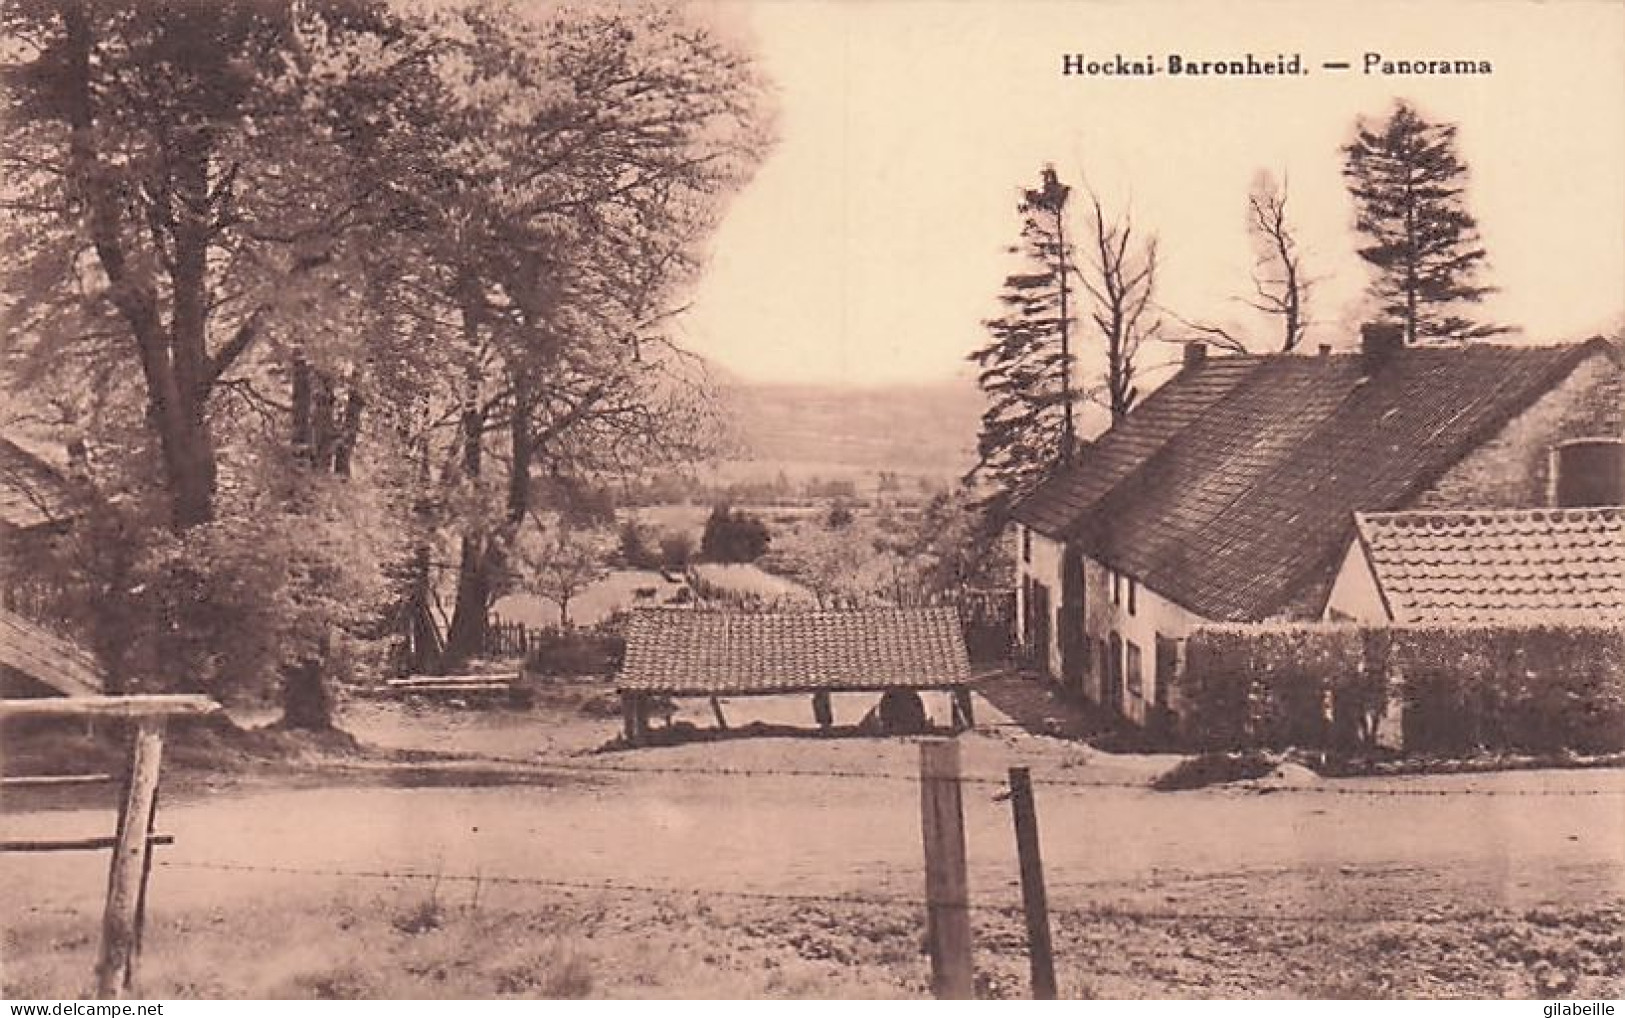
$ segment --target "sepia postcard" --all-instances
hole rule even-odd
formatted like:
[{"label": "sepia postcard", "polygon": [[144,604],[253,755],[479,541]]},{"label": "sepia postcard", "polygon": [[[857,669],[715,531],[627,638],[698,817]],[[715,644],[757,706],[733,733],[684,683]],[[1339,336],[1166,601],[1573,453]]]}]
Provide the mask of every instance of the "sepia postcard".
[{"label": "sepia postcard", "polygon": [[0,997],[82,1015],[65,1001],[652,999],[1532,1000],[1552,1014],[1606,1014],[1625,993],[1625,12],[1621,1],[711,0],[574,4],[541,0],[18,0],[0,11]]}]

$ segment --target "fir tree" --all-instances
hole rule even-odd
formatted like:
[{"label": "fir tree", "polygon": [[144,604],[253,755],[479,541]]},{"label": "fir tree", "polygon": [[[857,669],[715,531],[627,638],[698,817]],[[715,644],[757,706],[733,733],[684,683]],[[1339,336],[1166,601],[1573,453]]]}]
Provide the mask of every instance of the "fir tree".
[{"label": "fir tree", "polygon": [[1020,244],[1010,250],[1026,257],[1025,270],[1007,275],[999,298],[1005,313],[984,323],[991,335],[990,342],[968,358],[980,368],[978,381],[989,402],[982,416],[978,447],[978,461],[969,478],[987,477],[998,489],[985,504],[991,525],[1000,526],[1010,505],[1035,488],[1058,465],[1070,458],[1075,442],[1074,354],[1070,348],[1072,319],[1069,304],[1069,275],[1074,271],[1063,219],[1070,188],[1060,182],[1053,169],[1044,169],[1041,188],[1026,190],[1018,209],[1023,218]]},{"label": "fir tree", "polygon": [[1387,120],[1371,126],[1361,121],[1355,141],[1345,147],[1344,173],[1357,208],[1356,229],[1369,241],[1358,253],[1377,270],[1370,290],[1382,303],[1383,311],[1404,324],[1406,341],[1481,338],[1508,330],[1502,327],[1477,323],[1461,314],[1461,305],[1476,303],[1493,290],[1476,282],[1486,255],[1464,197],[1467,168],[1457,154],[1456,125],[1426,121],[1408,102],[1398,100]]}]

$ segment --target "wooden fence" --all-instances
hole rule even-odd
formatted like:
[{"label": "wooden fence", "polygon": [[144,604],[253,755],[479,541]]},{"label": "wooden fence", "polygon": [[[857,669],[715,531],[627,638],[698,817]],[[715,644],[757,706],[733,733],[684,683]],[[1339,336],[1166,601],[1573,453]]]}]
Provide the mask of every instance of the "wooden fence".
[{"label": "wooden fence", "polygon": [[[206,714],[218,710],[219,705],[205,697],[180,695],[140,695],[132,696],[72,696],[0,700],[0,719],[43,717],[106,718],[127,721],[134,727],[131,751],[114,836],[43,840],[9,839],[0,844],[0,852],[48,852],[109,849],[113,851],[107,885],[101,941],[95,972],[97,996],[111,999],[123,996],[133,986],[135,961],[139,951],[153,847],[174,840],[154,832],[165,724],[169,717]],[[114,780],[107,775],[73,775],[69,776],[17,776],[0,779],[5,787],[44,787]]]},{"label": "wooden fence", "polygon": [[494,615],[488,619],[484,652],[486,656],[495,658],[526,657],[542,642],[545,630],[527,626],[520,622],[506,620]]}]

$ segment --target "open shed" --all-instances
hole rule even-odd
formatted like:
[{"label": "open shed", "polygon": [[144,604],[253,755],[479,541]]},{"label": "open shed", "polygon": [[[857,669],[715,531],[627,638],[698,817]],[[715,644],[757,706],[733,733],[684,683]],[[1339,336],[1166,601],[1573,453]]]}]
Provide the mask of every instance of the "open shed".
[{"label": "open shed", "polygon": [[671,608],[637,610],[629,622],[625,659],[619,681],[627,742],[637,746],[648,733],[651,700],[656,697],[724,697],[813,694],[816,717],[820,698],[836,693],[946,691],[952,693],[956,728],[973,725],[970,691],[970,666],[957,613],[951,606],[920,608],[867,608],[833,611],[742,612]]}]

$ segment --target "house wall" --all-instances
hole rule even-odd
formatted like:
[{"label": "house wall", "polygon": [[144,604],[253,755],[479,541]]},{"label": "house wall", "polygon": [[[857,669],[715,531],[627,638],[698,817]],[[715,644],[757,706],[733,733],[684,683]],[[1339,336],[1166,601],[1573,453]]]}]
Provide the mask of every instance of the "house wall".
[{"label": "house wall", "polygon": [[1040,662],[1049,676],[1061,675],[1061,662],[1059,642],[1059,617],[1062,586],[1061,573],[1064,551],[1062,543],[1018,524],[1016,530],[1017,592],[1017,617],[1018,639],[1023,647],[1030,646],[1032,637],[1027,631],[1028,610],[1027,601],[1028,579],[1042,584],[1049,590],[1050,618],[1048,647],[1039,649]]},{"label": "house wall", "polygon": [[1388,613],[1366,556],[1357,537],[1349,544],[1328,598],[1322,621],[1351,621],[1379,625],[1388,621]]},{"label": "house wall", "polygon": [[1552,504],[1552,448],[1560,442],[1577,438],[1625,435],[1625,370],[1600,351],[1582,363],[1563,381],[1457,464],[1405,508],[1425,510],[1475,508],[1535,508]]},{"label": "house wall", "polygon": [[[1121,713],[1142,725],[1148,718],[1148,709],[1157,699],[1157,636],[1182,641],[1191,628],[1205,620],[1136,582],[1131,614],[1127,576],[1121,582],[1121,597],[1113,603],[1111,571],[1102,563],[1083,555],[1084,586],[1083,631],[1088,643],[1083,689],[1088,698],[1100,704],[1107,699],[1107,678],[1112,633],[1119,637],[1117,651],[1125,676]],[[1038,655],[1050,677],[1062,676],[1061,637],[1063,543],[1035,532],[1030,535],[1030,554],[1023,554],[1023,535],[1018,527],[1016,538],[1018,545],[1018,630],[1023,646],[1031,642],[1027,630],[1026,579],[1044,584],[1050,592],[1049,639]],[[1138,649],[1141,667],[1139,683],[1134,683],[1127,668],[1131,644]]]},{"label": "house wall", "polygon": [[[1125,716],[1143,725],[1148,719],[1148,708],[1157,702],[1156,660],[1158,636],[1180,641],[1179,660],[1182,669],[1184,639],[1189,630],[1204,620],[1134,580],[1133,613],[1129,611],[1128,576],[1122,578],[1121,597],[1113,603],[1111,570],[1101,562],[1085,556],[1085,632],[1091,644],[1089,672],[1085,680],[1086,693],[1097,703],[1107,702],[1107,662],[1101,652],[1110,653],[1112,633],[1118,634],[1125,680],[1120,710]],[[1139,649],[1142,676],[1137,690],[1127,668],[1131,644]]]}]

